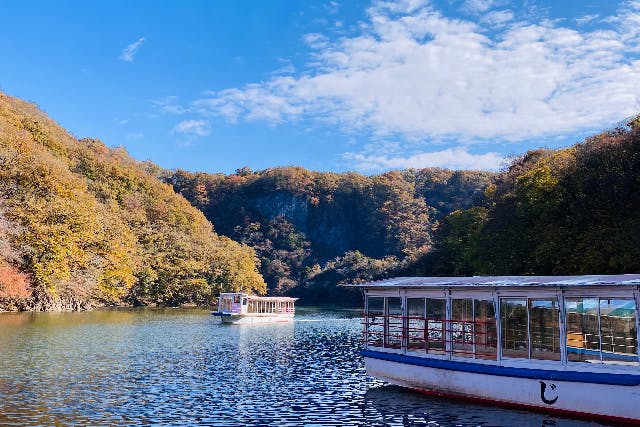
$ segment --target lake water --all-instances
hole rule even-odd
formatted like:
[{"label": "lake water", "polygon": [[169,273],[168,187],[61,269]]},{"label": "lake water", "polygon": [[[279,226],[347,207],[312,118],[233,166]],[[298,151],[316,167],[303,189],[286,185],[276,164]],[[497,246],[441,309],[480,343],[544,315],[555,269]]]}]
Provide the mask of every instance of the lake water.
[{"label": "lake water", "polygon": [[357,311],[340,311],[300,308],[293,323],[247,326],[222,325],[205,310],[175,309],[104,310],[76,313],[40,313],[0,314],[0,425],[121,425],[152,424],[175,425],[319,426],[398,426],[417,425],[442,426],[592,426],[596,424],[520,411],[505,410],[433,398],[384,384],[365,375],[362,358],[358,355],[361,327]]}]

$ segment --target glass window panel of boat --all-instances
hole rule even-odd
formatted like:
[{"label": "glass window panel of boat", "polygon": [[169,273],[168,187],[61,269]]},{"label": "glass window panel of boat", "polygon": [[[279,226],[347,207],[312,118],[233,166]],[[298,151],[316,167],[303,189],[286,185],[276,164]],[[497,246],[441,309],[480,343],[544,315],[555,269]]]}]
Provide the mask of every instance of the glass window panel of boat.
[{"label": "glass window panel of boat", "polygon": [[231,310],[232,298],[230,297],[221,297],[220,300],[220,307],[221,311],[223,311],[230,312]]},{"label": "glass window panel of boat", "polygon": [[610,361],[629,362],[638,365],[637,347],[636,314],[635,301],[631,299],[612,299],[600,298],[600,326],[602,341],[602,357],[603,361]]},{"label": "glass window panel of boat", "polygon": [[535,359],[554,360],[561,361],[559,331],[559,306],[556,299],[541,300],[529,300],[530,320],[531,357]]},{"label": "glass window panel of boat", "polygon": [[457,356],[473,357],[473,299],[451,299],[452,309],[452,317],[451,322],[453,354]]},{"label": "glass window panel of boat", "polygon": [[403,326],[402,297],[388,297],[387,300],[388,313],[387,320],[387,329],[386,336],[387,340],[385,346],[391,348],[401,348],[403,335]]},{"label": "glass window panel of boat", "polygon": [[527,304],[525,299],[510,299],[506,298],[501,300],[501,317],[502,339],[502,356],[509,358],[529,358],[528,341],[527,316]]},{"label": "glass window panel of boat", "polygon": [[446,329],[446,299],[435,299],[427,298],[426,301],[427,327],[427,352],[433,354],[444,354],[446,349],[445,341],[446,337],[445,329]]},{"label": "glass window panel of boat", "polygon": [[366,338],[367,346],[373,346],[382,347],[384,334],[384,297],[377,297],[367,296],[367,327],[368,335]]},{"label": "glass window panel of boat", "polygon": [[565,298],[567,355],[569,361],[590,361],[588,362],[600,361],[600,343],[598,329],[598,298]]},{"label": "glass window panel of boat", "polygon": [[474,329],[474,340],[476,344],[476,358],[496,360],[497,356],[497,332],[495,312],[493,301],[487,300],[474,300]]},{"label": "glass window panel of boat", "polygon": [[407,351],[418,351],[422,352],[426,351],[426,303],[425,298],[407,298],[407,323],[408,327],[407,334],[408,338],[407,345]]}]

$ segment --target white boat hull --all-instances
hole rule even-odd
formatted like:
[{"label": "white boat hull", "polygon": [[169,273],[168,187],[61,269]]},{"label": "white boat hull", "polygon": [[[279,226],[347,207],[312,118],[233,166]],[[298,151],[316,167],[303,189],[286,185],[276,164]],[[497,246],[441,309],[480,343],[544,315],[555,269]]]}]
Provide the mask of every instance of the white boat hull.
[{"label": "white boat hull", "polygon": [[230,324],[255,324],[276,323],[289,322],[293,320],[294,314],[250,314],[248,315],[224,315],[220,316],[223,323]]},{"label": "white boat hull", "polygon": [[[594,383],[553,379],[553,373],[536,369],[517,369],[530,378],[516,377],[461,371],[397,362],[367,356],[365,351],[365,362],[367,374],[394,384],[432,394],[459,397],[477,401],[492,402],[514,406],[573,415],[589,415],[616,421],[640,423],[640,385],[627,385]],[[535,378],[536,372],[547,372],[540,378]],[[530,370],[531,376],[525,373]],[[590,376],[586,372],[585,379]]]}]

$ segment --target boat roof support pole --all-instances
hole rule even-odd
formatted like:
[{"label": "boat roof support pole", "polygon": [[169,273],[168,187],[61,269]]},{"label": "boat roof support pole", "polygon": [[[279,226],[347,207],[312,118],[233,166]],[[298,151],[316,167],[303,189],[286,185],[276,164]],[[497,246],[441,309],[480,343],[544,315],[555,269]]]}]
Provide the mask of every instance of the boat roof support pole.
[{"label": "boat roof support pole", "polygon": [[451,290],[449,287],[446,292],[446,306],[445,313],[446,311],[445,320],[445,348],[447,355],[447,359],[451,360],[453,352],[453,344],[452,321],[452,309],[451,294]]},{"label": "boat roof support pole", "polygon": [[568,360],[567,351],[567,342],[566,335],[567,331],[566,324],[566,310],[564,294],[564,290],[558,288],[557,294],[557,298],[559,306],[559,327],[560,331],[559,336],[560,342],[561,364],[566,365]]},{"label": "boat roof support pole", "polygon": [[599,296],[597,299],[596,297],[597,303],[597,326],[599,349],[599,358],[601,364],[603,361],[602,347],[602,343],[601,318],[601,299]]},{"label": "boat roof support pole", "polygon": [[499,362],[502,358],[502,331],[501,322],[500,301],[500,297],[498,291],[494,289],[493,293],[492,291],[494,309],[496,325],[497,345],[497,359]]},{"label": "boat roof support pole", "polygon": [[369,349],[369,325],[370,321],[369,316],[369,299],[368,294],[367,296],[365,292],[364,300],[365,304],[364,303],[364,308],[365,330],[365,334],[364,336],[365,340],[364,345],[365,349]]},{"label": "boat roof support pole", "polygon": [[527,319],[527,333],[528,355],[528,359],[532,359],[532,348],[533,346],[531,332],[531,301],[529,297],[525,298],[525,299]]},{"label": "boat roof support pole", "polygon": [[406,289],[403,293],[401,302],[402,312],[402,353],[405,354],[407,353],[408,339],[408,307]]},{"label": "boat roof support pole", "polygon": [[637,346],[636,348],[639,362],[640,364],[640,347],[639,349],[640,343],[640,319],[638,313],[640,306],[640,287],[636,287],[633,292],[635,301],[635,318],[637,337]]}]

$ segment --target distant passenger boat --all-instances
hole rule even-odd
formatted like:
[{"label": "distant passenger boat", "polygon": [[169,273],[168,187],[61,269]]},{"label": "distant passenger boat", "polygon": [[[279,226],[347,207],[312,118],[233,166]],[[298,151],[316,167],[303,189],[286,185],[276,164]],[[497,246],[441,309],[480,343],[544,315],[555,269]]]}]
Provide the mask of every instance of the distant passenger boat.
[{"label": "distant passenger boat", "polygon": [[286,322],[293,319],[295,312],[294,304],[297,298],[283,297],[263,297],[241,293],[221,293],[218,302],[218,311],[211,314],[220,317],[223,323],[238,324],[270,323],[274,322]]},{"label": "distant passenger boat", "polygon": [[357,285],[365,289],[364,346],[362,353],[368,374],[394,384],[433,394],[573,415],[594,417],[617,422],[640,424],[640,371],[638,346],[640,326],[637,311],[640,301],[640,274],[600,276],[576,276],[448,277],[430,277],[398,278]]}]

